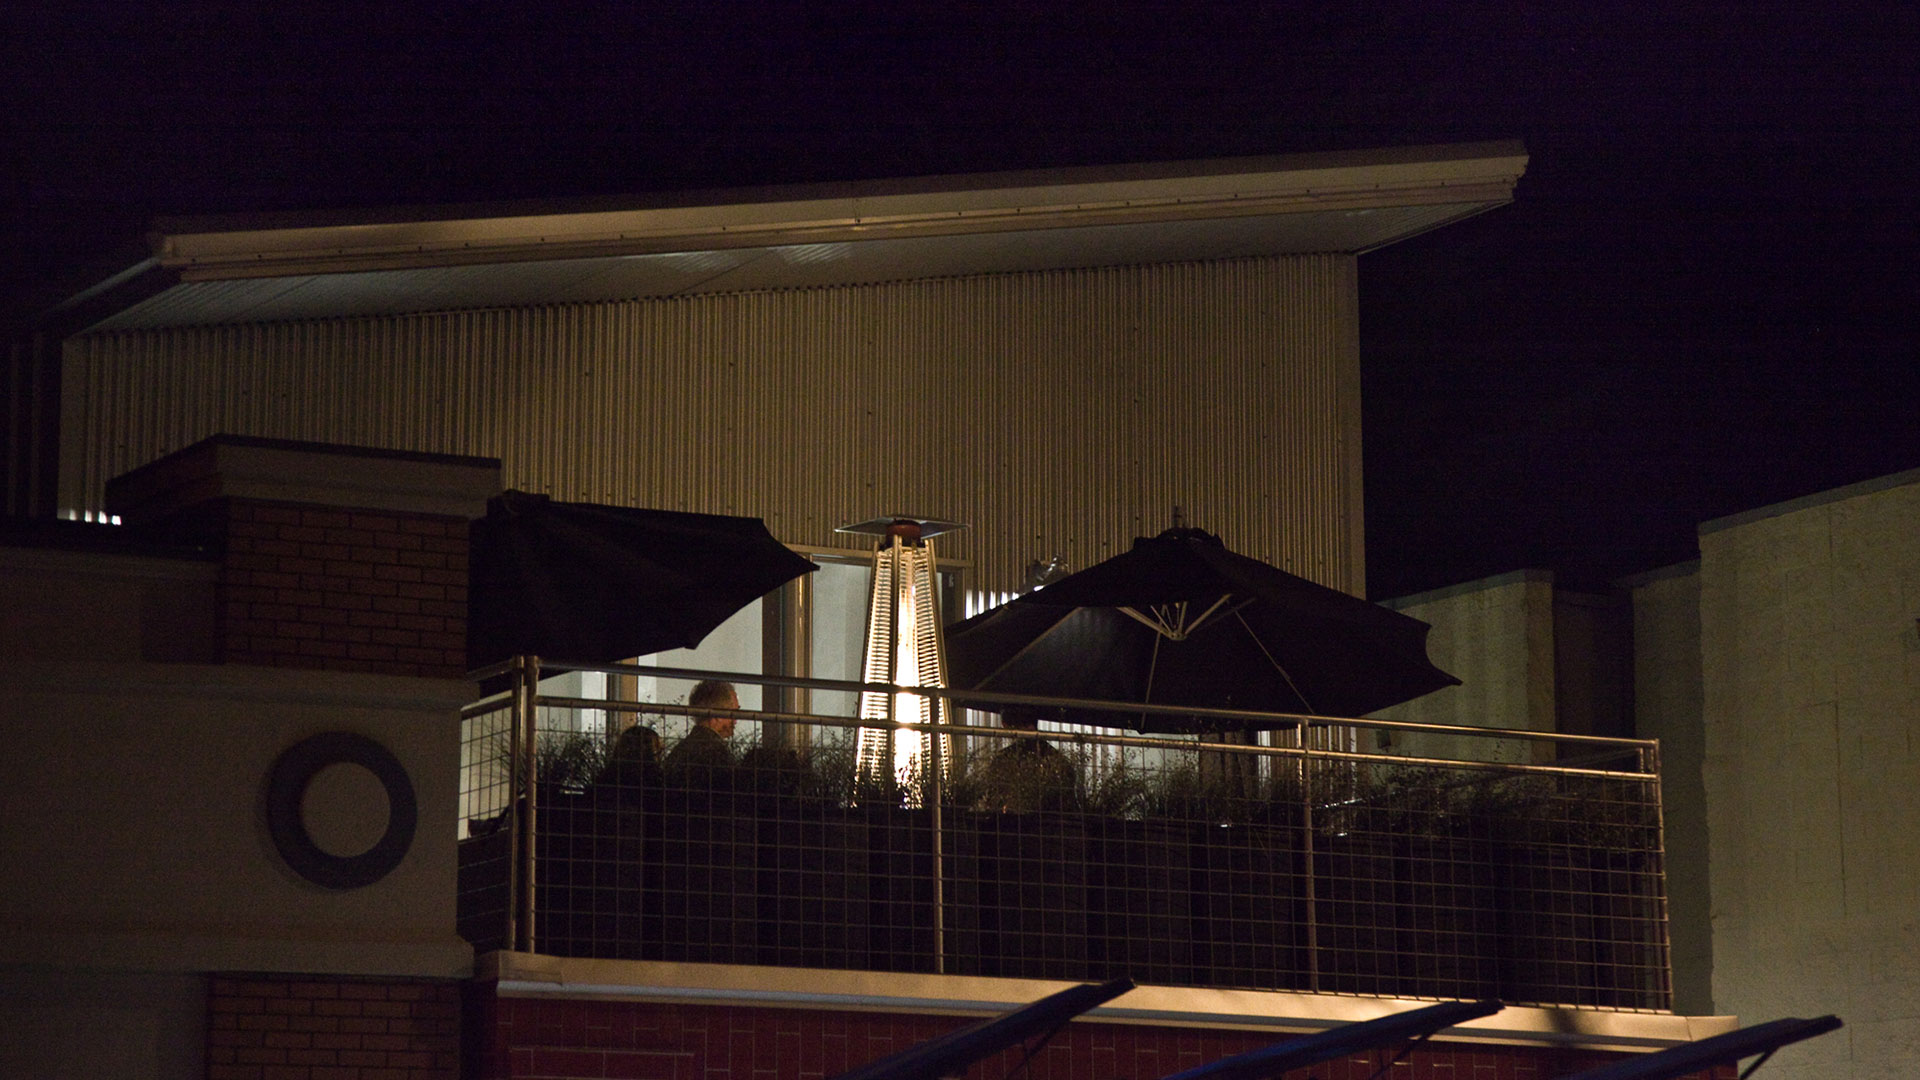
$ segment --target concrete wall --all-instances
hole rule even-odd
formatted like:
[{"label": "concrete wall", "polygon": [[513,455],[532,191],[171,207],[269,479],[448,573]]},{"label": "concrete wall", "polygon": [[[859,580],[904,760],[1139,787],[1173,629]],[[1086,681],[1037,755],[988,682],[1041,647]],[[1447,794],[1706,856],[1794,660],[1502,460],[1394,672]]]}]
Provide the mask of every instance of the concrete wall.
[{"label": "concrete wall", "polygon": [[1920,471],[1705,525],[1701,530],[1700,635],[1714,947],[1713,1006],[1751,1021],[1837,1012],[1848,1024],[1844,1031],[1783,1052],[1768,1069],[1778,1079],[1911,1075],[1920,1060],[1920,712]]},{"label": "concrete wall", "polygon": [[1633,737],[1632,708],[1632,651],[1631,604],[1624,595],[1582,593],[1556,589],[1552,596],[1555,730],[1563,733],[1624,738]]},{"label": "concrete wall", "polygon": [[[1554,731],[1555,709],[1553,590],[1551,574],[1537,571],[1521,571],[1387,602],[1388,606],[1432,624],[1427,653],[1437,666],[1461,679],[1463,683],[1377,713],[1377,717],[1390,720],[1542,731]],[[1522,741],[1395,734],[1388,749],[1415,755],[1468,756],[1489,760],[1524,762],[1533,760],[1538,746]]]},{"label": "concrete wall", "polygon": [[1709,915],[1707,813],[1703,774],[1705,746],[1701,721],[1700,580],[1697,562],[1646,574],[1624,583],[1630,590],[1633,612],[1634,718],[1638,736],[1660,740],[1668,895],[1675,1007],[1682,1014],[1697,1015],[1712,1012],[1712,933]]}]

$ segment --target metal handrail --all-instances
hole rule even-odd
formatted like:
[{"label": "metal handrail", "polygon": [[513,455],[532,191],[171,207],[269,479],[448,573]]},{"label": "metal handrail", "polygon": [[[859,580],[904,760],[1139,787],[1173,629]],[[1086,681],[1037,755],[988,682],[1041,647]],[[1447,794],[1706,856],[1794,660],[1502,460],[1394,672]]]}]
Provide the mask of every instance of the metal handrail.
[{"label": "metal handrail", "polygon": [[[1542,764],[1524,764],[1344,751],[1309,747],[1277,747],[1136,736],[1059,732],[1026,733],[961,724],[898,722],[893,727],[924,733],[979,737],[1042,738],[1052,741],[1187,751],[1212,751],[1254,757],[1306,758],[1410,766],[1433,766],[1501,772],[1647,781],[1658,779],[1656,773]],[[874,726],[874,721],[809,713],[767,710],[699,708],[671,703],[629,703],[555,695],[536,695],[532,700],[536,706],[624,713],[698,716],[724,714],[757,722],[772,721],[852,729]],[[911,694],[923,688],[903,686],[889,690]],[[1500,729],[1466,729],[1483,733],[1500,734]],[[1364,727],[1367,721],[1349,721]]]},{"label": "metal handrail", "polygon": [[[1261,722],[1286,721],[1290,724],[1362,726],[1375,729],[1559,743],[1612,746],[1625,750],[1656,747],[1658,740],[1459,725],[1254,710],[1244,710],[908,686],[759,673],[644,665],[563,662],[542,658],[543,677],[571,672],[582,672],[689,680],[716,679],[752,685],[847,692],[904,693],[951,701],[964,707],[969,703],[1030,705],[1099,711]],[[496,666],[469,673],[474,682],[504,674]],[[484,701],[467,706],[462,716],[494,711]],[[643,711],[668,712],[663,705],[645,704]],[[593,707],[611,708],[611,702]]]}]

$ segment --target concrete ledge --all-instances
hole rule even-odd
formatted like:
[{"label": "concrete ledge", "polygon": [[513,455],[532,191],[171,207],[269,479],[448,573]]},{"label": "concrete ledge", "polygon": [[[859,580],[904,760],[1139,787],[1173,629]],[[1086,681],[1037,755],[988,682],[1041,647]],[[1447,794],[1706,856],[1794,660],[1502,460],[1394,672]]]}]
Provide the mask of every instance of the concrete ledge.
[{"label": "concrete ledge", "polygon": [[[552,957],[495,951],[476,960],[475,977],[497,982],[500,996],[653,1001],[982,1017],[999,1014],[1075,984],[1054,981]],[[1096,1022],[1303,1034],[1405,1011],[1433,1001],[1265,991],[1143,986],[1081,1017]],[[1651,1052],[1736,1029],[1734,1017],[1683,1017],[1662,1013],[1515,1006],[1435,1035],[1439,1041]]]},{"label": "concrete ledge", "polygon": [[1759,521],[1920,482],[1920,469],[1913,469],[1713,519],[1701,523],[1697,529],[1699,535],[1704,536]]},{"label": "concrete ledge", "polygon": [[1700,568],[1700,560],[1695,558],[1686,561],[1629,575],[1615,580],[1613,584],[1615,588],[1632,589],[1643,587],[1659,581],[1698,575]]},{"label": "concrete ledge", "polygon": [[1530,582],[1543,582],[1550,585],[1555,581],[1551,571],[1538,569],[1522,569],[1419,593],[1380,601],[1381,606],[1398,611],[1420,605],[1509,585]]},{"label": "concrete ledge", "polygon": [[435,679],[423,677],[229,664],[174,664],[0,661],[0,673],[15,692],[77,697],[86,696],[180,698],[220,701],[267,702],[290,705],[428,712],[445,718],[474,700],[477,694],[474,684],[464,679]]},{"label": "concrete ledge", "polygon": [[501,465],[498,459],[397,451],[218,434],[109,481],[105,493],[106,509],[131,523],[158,521],[180,510],[215,498],[234,497],[350,509],[428,514],[473,519],[484,515],[487,500],[501,490]]},{"label": "concrete ledge", "polygon": [[66,927],[53,922],[42,924],[8,921],[0,929],[11,943],[0,951],[0,963],[46,969],[197,973],[217,970],[410,978],[466,978],[472,973],[472,947],[450,932],[436,938],[345,934],[298,936],[270,927],[231,928],[229,932],[213,932],[199,926],[159,926],[137,930]]}]

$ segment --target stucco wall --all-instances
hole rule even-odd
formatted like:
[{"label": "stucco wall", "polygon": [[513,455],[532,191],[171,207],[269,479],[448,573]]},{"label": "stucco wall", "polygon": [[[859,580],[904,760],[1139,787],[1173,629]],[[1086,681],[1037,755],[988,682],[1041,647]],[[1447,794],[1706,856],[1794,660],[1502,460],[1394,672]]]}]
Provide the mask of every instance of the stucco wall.
[{"label": "stucco wall", "polygon": [[[0,661],[0,727],[9,737],[0,764],[0,1052],[0,1073],[8,1076],[199,1077],[207,1010],[201,972],[225,970],[352,973],[457,977],[469,971],[472,951],[454,935],[454,827],[458,708],[472,690],[463,682],[235,666],[28,662]],[[263,793],[268,772],[281,751],[310,734],[339,729],[368,735],[399,758],[421,810],[413,844],[400,865],[378,883],[345,892],[324,889],[297,876],[278,855],[265,827]],[[315,783],[305,818],[314,825],[384,826],[385,812],[338,801],[366,799],[366,785]]]},{"label": "stucco wall", "polygon": [[1848,1024],[1843,1032],[1782,1053],[1768,1069],[1780,1079],[1909,1075],[1920,1062],[1920,752],[1914,733],[1920,718],[1920,472],[1702,526],[1700,588],[1706,798],[1710,813],[1714,1007],[1750,1023],[1782,1016],[1838,1013]]},{"label": "stucco wall", "polygon": [[[1463,683],[1375,714],[1379,719],[1543,731],[1554,729],[1555,705],[1552,578],[1544,572],[1522,571],[1393,601],[1387,605],[1432,625],[1427,654],[1437,666],[1461,679]],[[1395,734],[1390,750],[1412,754],[1466,755],[1489,760],[1532,761],[1536,745],[1517,740],[1467,740],[1453,737]]]},{"label": "stucco wall", "polygon": [[0,656],[10,660],[207,661],[215,660],[217,616],[214,589],[219,566],[209,560],[112,555],[45,548],[0,547]]},{"label": "stucco wall", "polygon": [[192,974],[7,968],[0,979],[0,1076],[36,1080],[153,1080],[157,1078],[205,1080],[206,979]]},{"label": "stucco wall", "polygon": [[[0,764],[0,855],[9,871],[0,878],[0,961],[169,970],[328,971],[342,973],[449,975],[463,971],[471,956],[452,930],[458,707],[472,691],[462,682],[246,667],[189,665],[6,663],[0,669],[9,691],[0,707],[10,745]],[[334,892],[306,882],[285,865],[264,829],[265,781],[278,754],[310,734],[336,730],[360,732],[385,746],[403,764],[415,791],[420,817],[412,848],[389,877],[365,888]],[[308,816],[332,814],[333,808],[313,807]]]}]

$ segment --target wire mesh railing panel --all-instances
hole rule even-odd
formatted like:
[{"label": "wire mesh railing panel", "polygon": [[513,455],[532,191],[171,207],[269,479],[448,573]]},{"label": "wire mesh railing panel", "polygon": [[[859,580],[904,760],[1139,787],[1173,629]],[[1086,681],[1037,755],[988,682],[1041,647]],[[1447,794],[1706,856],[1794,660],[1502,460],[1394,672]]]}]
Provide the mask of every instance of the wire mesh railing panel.
[{"label": "wire mesh railing panel", "polygon": [[[535,784],[509,798],[512,750],[505,710],[469,718],[461,854],[461,929],[478,947],[503,947],[513,872],[530,853],[533,887],[522,946],[550,955],[1094,981],[1127,975],[1143,983],[1661,1009],[1669,1000],[1657,781],[1631,758],[1533,766],[1388,758],[1342,751],[965,728],[949,729],[955,756],[944,783],[909,787],[856,770],[855,721],[823,719],[809,739],[791,716],[735,757],[692,768],[676,753],[622,759],[602,729],[565,728],[549,706],[525,714],[556,729],[536,738]],[[518,828],[532,796],[534,829]]]},{"label": "wire mesh railing panel", "polygon": [[461,935],[482,950],[508,947],[511,871],[515,849],[513,834],[514,783],[512,725],[510,713],[504,707],[464,718],[461,728],[461,768],[457,892],[458,929]]}]

